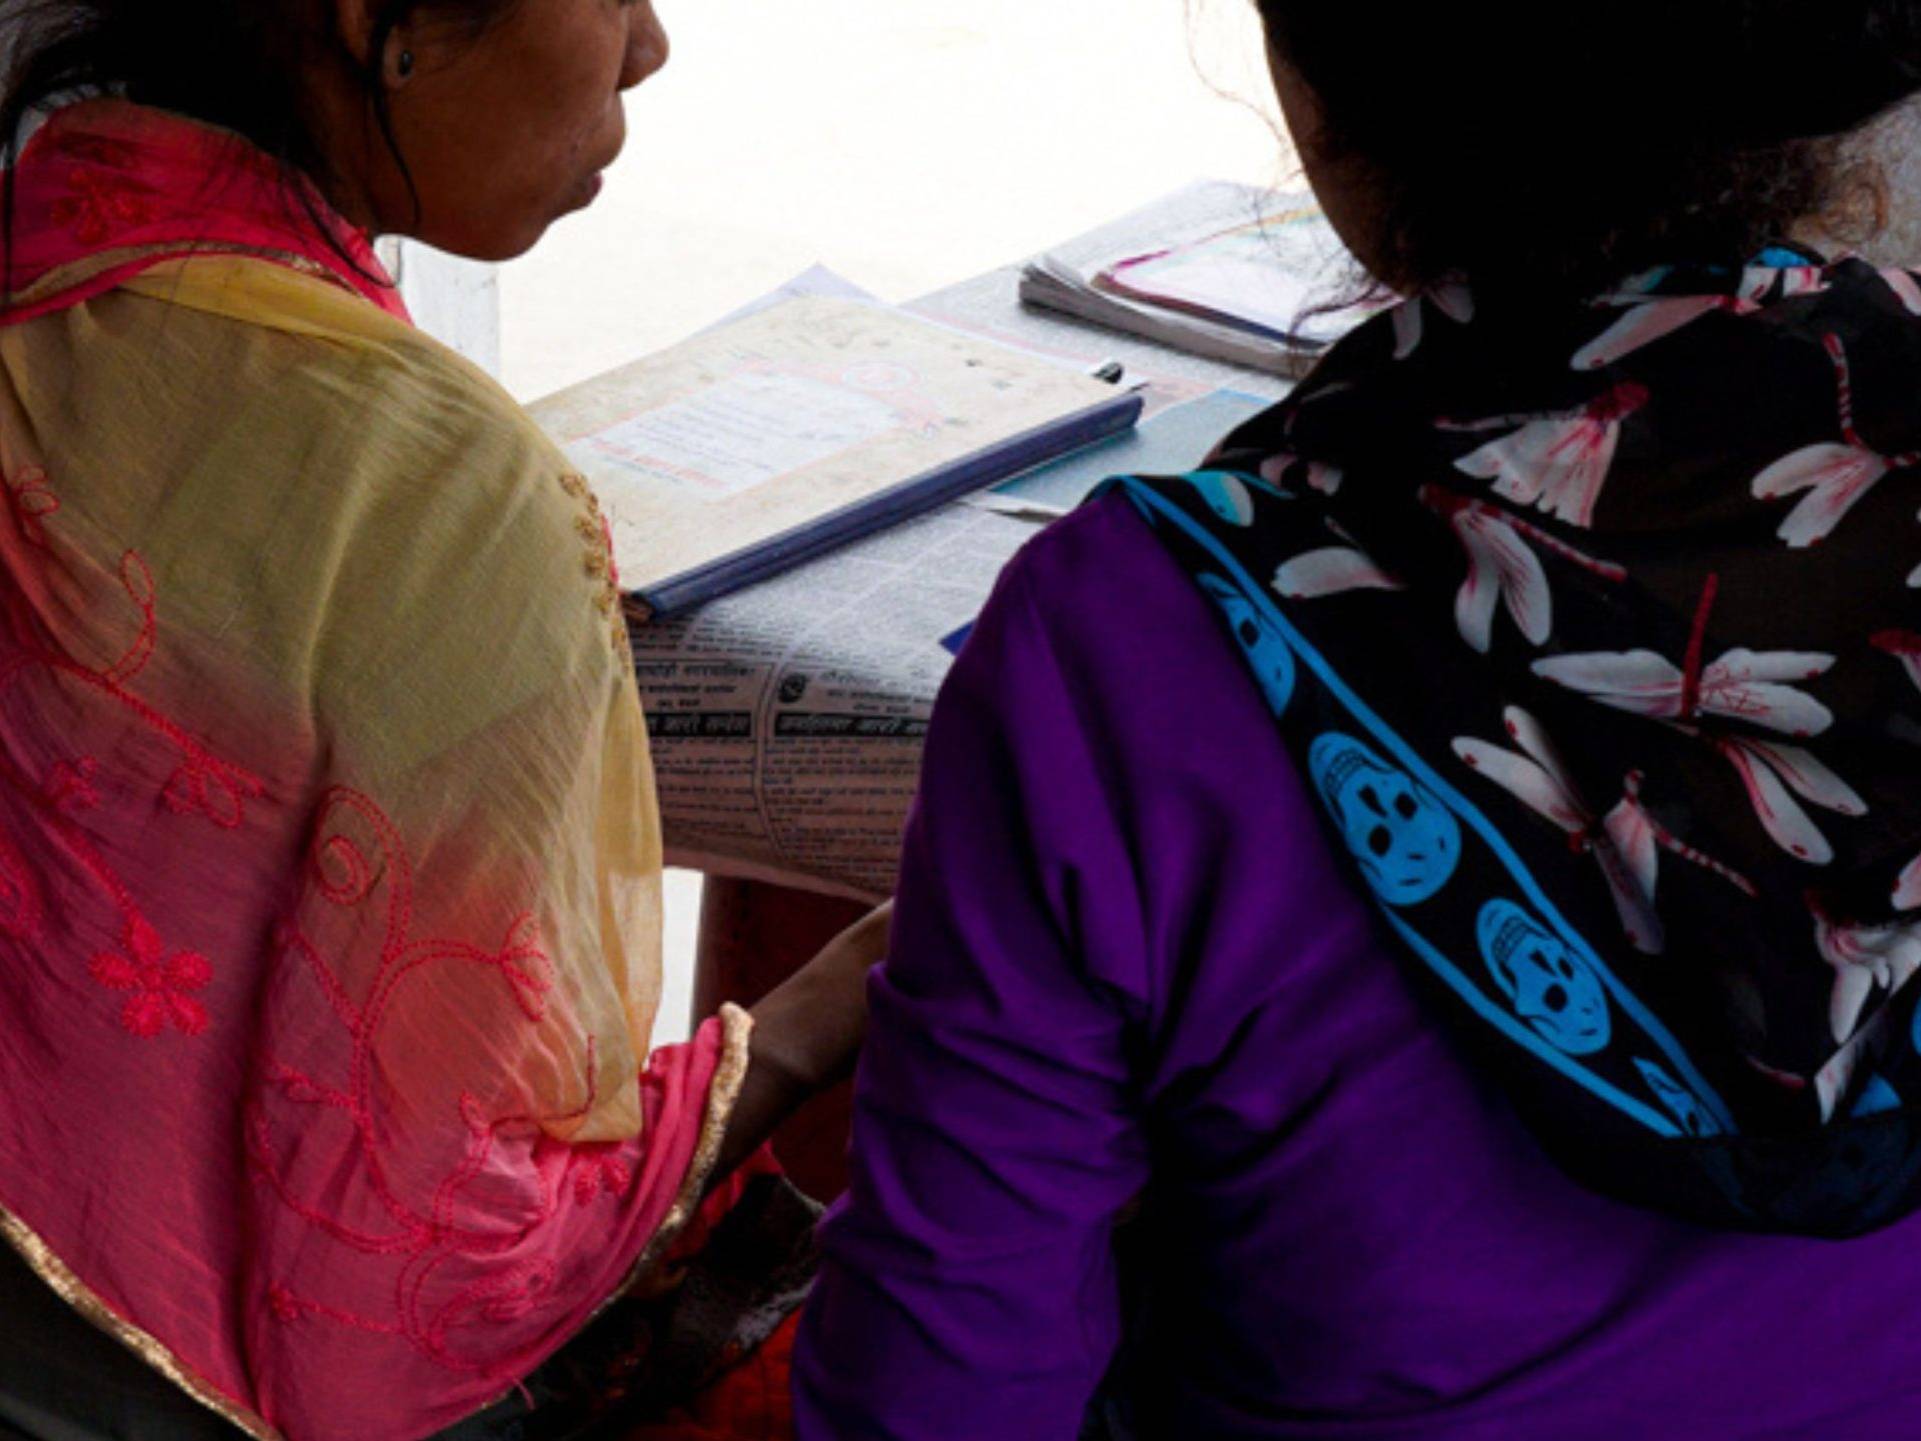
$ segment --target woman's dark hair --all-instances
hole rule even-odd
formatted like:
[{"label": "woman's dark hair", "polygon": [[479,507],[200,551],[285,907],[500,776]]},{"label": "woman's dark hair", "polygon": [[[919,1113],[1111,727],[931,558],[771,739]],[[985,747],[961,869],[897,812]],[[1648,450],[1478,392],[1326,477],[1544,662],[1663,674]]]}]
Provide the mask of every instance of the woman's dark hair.
[{"label": "woman's dark hair", "polygon": [[368,53],[356,57],[340,37],[331,0],[0,0],[0,34],[13,53],[0,103],[0,157],[11,169],[26,122],[35,109],[66,93],[112,89],[139,103],[165,108],[236,132],[266,152],[325,184],[325,149],[316,133],[306,78],[317,62],[338,64],[363,87],[376,126],[406,176],[406,163],[395,140],[380,65],[385,46],[396,29],[425,12],[480,33],[520,0],[374,0]]},{"label": "woman's dark hair", "polygon": [[1307,140],[1326,157],[1359,162],[1382,200],[1375,238],[1381,280],[1407,290],[1459,277],[1481,288],[1588,290],[1660,262],[1740,261],[1799,222],[1837,208],[1859,173],[1844,140],[1921,87],[1921,4],[1870,0],[1534,0],[1530,3],[1385,4],[1351,0],[1257,0],[1272,48],[1320,102],[1321,133]]}]

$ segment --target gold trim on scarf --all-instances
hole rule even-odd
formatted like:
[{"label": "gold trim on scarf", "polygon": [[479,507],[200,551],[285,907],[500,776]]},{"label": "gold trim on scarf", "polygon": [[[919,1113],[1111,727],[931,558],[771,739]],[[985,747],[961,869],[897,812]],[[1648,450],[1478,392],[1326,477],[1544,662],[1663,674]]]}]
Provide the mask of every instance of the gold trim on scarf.
[{"label": "gold trim on scarf", "polygon": [[264,247],[237,245],[213,245],[199,249],[196,242],[175,242],[112,249],[85,256],[49,271],[29,287],[7,298],[6,311],[27,309],[48,298],[77,287],[96,276],[125,265],[151,258],[158,260],[178,260],[239,258],[266,261],[324,281],[357,298],[362,298],[346,280],[324,264],[297,253]]},{"label": "gold trim on scarf", "polygon": [[281,1441],[280,1433],[262,1418],[231,1400],[185,1367],[167,1347],[117,1313],[87,1285],[56,1255],[50,1246],[11,1212],[0,1206],[0,1234],[39,1277],[76,1313],[134,1353],[140,1360],[193,1399],[239,1429],[263,1441]]},{"label": "gold trim on scarf", "polygon": [[[588,1316],[560,1347],[564,1347],[628,1295],[695,1215],[720,1152],[725,1134],[750,1064],[749,1046],[754,1023],[752,1016],[733,1003],[724,1003],[719,1012],[723,1028],[722,1054],[709,1086],[707,1107],[697,1145],[676,1198],[624,1280]],[[463,1417],[463,1421],[486,1412],[521,1388],[520,1382]]]},{"label": "gold trim on scarf", "polygon": [[[261,1441],[284,1441],[279,1432],[257,1414],[243,1407],[194,1374],[162,1343],[124,1318],[85,1284],[29,1226],[0,1206],[0,1235],[59,1297],[82,1318],[120,1343],[181,1391],[234,1426]],[[623,1284],[594,1312],[594,1318],[621,1297],[655,1262],[694,1217],[716,1162],[749,1065],[753,1019],[739,1007],[727,1003],[720,1013],[724,1033],[722,1055],[710,1083],[700,1137],[677,1196]]]},{"label": "gold trim on scarf", "polygon": [[699,1140],[677,1196],[615,1297],[628,1291],[655,1264],[693,1218],[701,1202],[716,1163],[750,1064],[750,1043],[754,1020],[745,1010],[729,1002],[718,1012],[723,1026],[723,1052],[710,1083],[706,1111]]}]

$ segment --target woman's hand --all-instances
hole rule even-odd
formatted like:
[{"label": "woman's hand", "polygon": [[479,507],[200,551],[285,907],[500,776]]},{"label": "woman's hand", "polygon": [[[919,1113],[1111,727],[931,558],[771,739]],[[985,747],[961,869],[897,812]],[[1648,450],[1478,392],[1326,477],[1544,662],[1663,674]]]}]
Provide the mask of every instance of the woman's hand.
[{"label": "woman's hand", "polygon": [[868,971],[886,955],[892,907],[889,900],[835,937],[814,958],[750,1010],[755,1023],[750,1048],[750,1065],[730,1121],[713,1179],[722,1179],[751,1154],[785,1118],[809,1098],[851,1074],[866,1027],[865,983]]}]

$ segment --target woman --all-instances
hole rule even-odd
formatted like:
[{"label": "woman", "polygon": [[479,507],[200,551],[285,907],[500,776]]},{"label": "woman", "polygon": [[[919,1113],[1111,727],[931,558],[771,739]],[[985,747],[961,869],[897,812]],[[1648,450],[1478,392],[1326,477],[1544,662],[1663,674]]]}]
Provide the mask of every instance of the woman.
[{"label": "woman", "polygon": [[1264,0],[1275,77],[1310,180],[1359,260],[1410,299],[1340,343],[1288,401],[1225,441],[1208,472],[1120,484],[1033,543],[1007,573],[942,694],[858,1084],[853,1187],[822,1233],[826,1259],[796,1353],[804,1438],[1796,1438],[1912,1436],[1913,1300],[1921,1275],[1915,973],[1921,966],[1921,581],[1921,285],[1909,272],[1820,257],[1789,237],[1870,217],[1880,198],[1849,137],[1921,85],[1921,6],[1875,2],[1395,7]]},{"label": "woman", "polygon": [[[502,391],[410,325],[366,238],[392,231],[479,258],[515,255],[592,196],[623,140],[621,93],[660,69],[667,43],[648,0],[66,1],[11,9],[21,48],[0,126],[8,138],[6,303],[0,329],[0,972],[0,1231],[59,1299],[137,1354],[154,1375],[101,1371],[37,1283],[8,1303],[0,1416],[38,1434],[201,1435],[238,1426],[260,1437],[408,1438],[449,1427],[516,1389],[575,1420],[629,1395],[664,1404],[779,1322],[796,1286],[765,1226],[806,1221],[761,1186],[750,1215],[700,1203],[791,1105],[849,1061],[878,920],[855,929],[756,1013],[711,1019],[689,1043],[646,1055],[659,993],[660,839],[647,751],[602,519],[588,489]],[[706,1234],[767,1266],[766,1284],[675,1300]],[[518,1398],[469,1430],[520,1434]],[[594,1336],[535,1370],[623,1294]],[[170,1385],[208,1409],[167,1407]]]}]

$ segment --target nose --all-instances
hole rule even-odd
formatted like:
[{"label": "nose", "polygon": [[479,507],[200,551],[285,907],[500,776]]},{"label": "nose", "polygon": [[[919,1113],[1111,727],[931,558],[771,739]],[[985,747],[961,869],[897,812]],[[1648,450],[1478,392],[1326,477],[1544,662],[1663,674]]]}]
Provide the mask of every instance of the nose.
[{"label": "nose", "polygon": [[630,13],[629,41],[619,81],[622,90],[639,85],[662,69],[668,61],[670,53],[669,39],[651,0],[637,0]]}]

